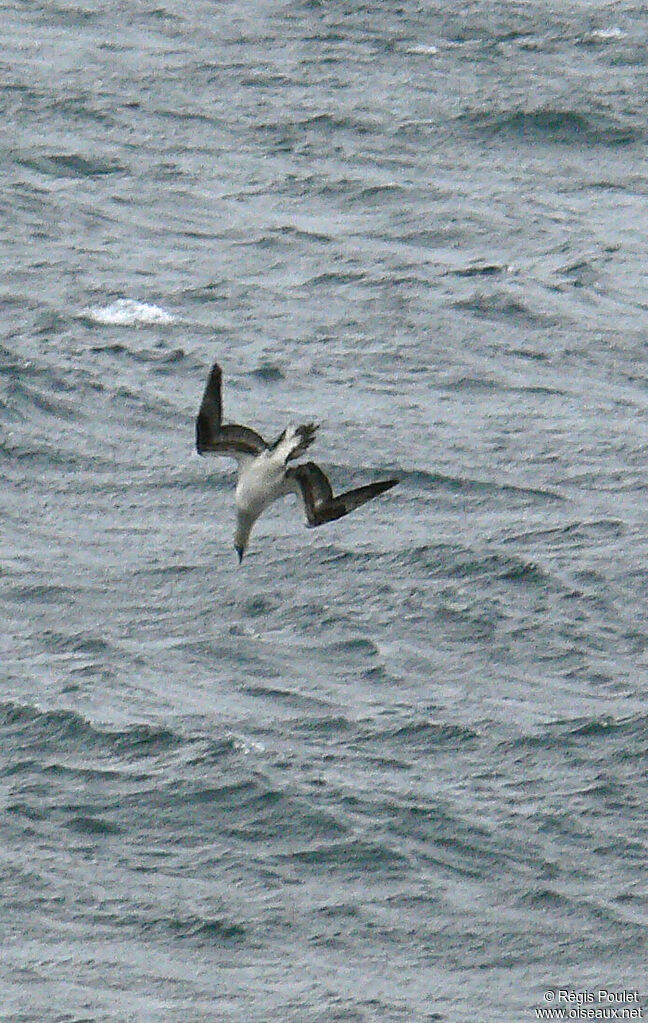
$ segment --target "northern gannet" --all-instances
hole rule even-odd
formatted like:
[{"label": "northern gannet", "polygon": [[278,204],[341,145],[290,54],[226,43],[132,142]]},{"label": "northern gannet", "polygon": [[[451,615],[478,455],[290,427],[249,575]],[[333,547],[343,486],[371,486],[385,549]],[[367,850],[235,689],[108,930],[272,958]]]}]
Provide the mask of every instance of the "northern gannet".
[{"label": "northern gannet", "polygon": [[199,455],[214,454],[235,458],[238,464],[238,475],[235,494],[237,517],[234,544],[240,563],[246,550],[253,525],[265,509],[279,498],[295,492],[302,500],[309,529],[342,517],[397,484],[398,479],[381,480],[334,497],[330,481],[320,467],[311,461],[290,468],[286,464],[302,455],[313,442],[318,426],[313,423],[297,426],[289,425],[273,443],[269,444],[254,430],[246,426],[222,423],[222,372],[218,363],[213,363],[196,420],[196,445]]}]

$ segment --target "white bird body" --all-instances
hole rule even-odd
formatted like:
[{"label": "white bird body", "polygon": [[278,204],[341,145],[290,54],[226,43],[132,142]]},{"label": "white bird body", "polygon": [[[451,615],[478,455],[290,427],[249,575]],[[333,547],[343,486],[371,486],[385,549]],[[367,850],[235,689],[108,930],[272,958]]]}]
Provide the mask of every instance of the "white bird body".
[{"label": "white bird body", "polygon": [[266,449],[258,455],[240,459],[235,498],[237,508],[241,513],[258,518],[267,507],[279,498],[290,492],[286,487],[286,461],[300,440],[293,426],[286,428],[284,439],[274,447]]},{"label": "white bird body", "polygon": [[283,489],[285,478],[285,462],[279,460],[274,452],[267,451],[262,453],[239,470],[235,493],[236,509],[243,515],[257,519],[267,507],[283,495]]},{"label": "white bird body", "polygon": [[237,459],[238,475],[235,493],[237,520],[234,543],[240,562],[247,547],[253,525],[266,508],[280,498],[294,492],[302,499],[308,526],[314,527],[339,518],[398,483],[395,479],[379,481],[334,497],[329,480],[316,463],[310,462],[289,469],[287,463],[299,457],[313,442],[317,429],[314,423],[297,426],[289,425],[273,444],[268,445],[257,432],[245,426],[222,423],[222,374],[218,364],[214,364],[207,383],[196,422],[196,444],[199,454],[218,454]]}]

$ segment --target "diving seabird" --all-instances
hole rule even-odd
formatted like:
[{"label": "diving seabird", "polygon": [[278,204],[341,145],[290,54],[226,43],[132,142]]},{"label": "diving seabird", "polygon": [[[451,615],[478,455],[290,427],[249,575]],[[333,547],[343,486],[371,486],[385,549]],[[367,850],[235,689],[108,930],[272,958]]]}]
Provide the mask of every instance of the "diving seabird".
[{"label": "diving seabird", "polygon": [[288,468],[287,463],[303,454],[313,442],[318,426],[311,423],[294,427],[290,424],[273,443],[269,444],[254,430],[246,426],[222,423],[222,371],[217,362],[211,369],[196,421],[196,446],[199,454],[215,454],[235,458],[238,464],[238,475],[235,494],[237,520],[234,544],[240,563],[246,550],[253,525],[265,509],[279,498],[295,493],[302,499],[308,527],[312,528],[342,517],[397,484],[397,479],[383,480],[366,485],[335,497],[328,479],[324,472],[312,461]]}]

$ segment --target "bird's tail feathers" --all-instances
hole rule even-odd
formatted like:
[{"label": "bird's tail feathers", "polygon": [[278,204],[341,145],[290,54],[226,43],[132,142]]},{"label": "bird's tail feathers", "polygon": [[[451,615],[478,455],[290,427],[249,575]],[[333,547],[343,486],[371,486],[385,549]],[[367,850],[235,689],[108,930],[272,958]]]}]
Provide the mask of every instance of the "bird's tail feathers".
[{"label": "bird's tail feathers", "polygon": [[289,427],[284,431],[272,446],[272,450],[281,449],[281,454],[285,451],[284,460],[286,462],[296,459],[306,451],[314,441],[318,428],[318,424],[312,423],[301,425],[295,428]]},{"label": "bird's tail feathers", "polygon": [[318,424],[312,423],[298,426],[295,431],[295,436],[299,438],[298,442],[289,455],[287,460],[293,459],[298,457],[306,451],[311,445],[315,439],[318,428]]}]

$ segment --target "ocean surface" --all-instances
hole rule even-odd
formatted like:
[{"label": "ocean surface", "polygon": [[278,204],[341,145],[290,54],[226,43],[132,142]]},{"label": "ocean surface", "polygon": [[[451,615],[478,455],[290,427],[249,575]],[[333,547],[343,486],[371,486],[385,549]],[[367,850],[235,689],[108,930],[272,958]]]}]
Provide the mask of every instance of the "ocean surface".
[{"label": "ocean surface", "polygon": [[[18,1023],[527,1023],[546,1005],[570,1007],[556,992],[630,991],[647,1014],[648,383],[648,60],[645,5],[634,2],[323,2],[14,0],[2,3],[0,305],[0,509],[0,1020]],[[312,455],[340,490],[396,474],[401,485],[343,520],[309,531],[292,497],[260,519],[240,568],[233,547],[233,463],[194,453],[194,419],[212,361],[223,365],[225,416],[274,438],[288,422],[322,424]]]}]

